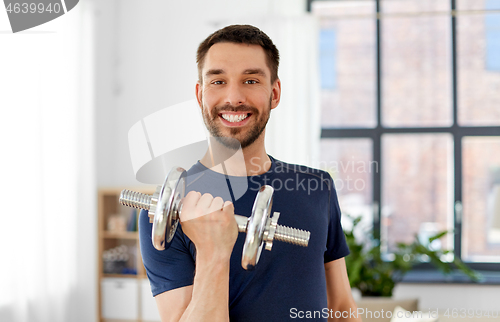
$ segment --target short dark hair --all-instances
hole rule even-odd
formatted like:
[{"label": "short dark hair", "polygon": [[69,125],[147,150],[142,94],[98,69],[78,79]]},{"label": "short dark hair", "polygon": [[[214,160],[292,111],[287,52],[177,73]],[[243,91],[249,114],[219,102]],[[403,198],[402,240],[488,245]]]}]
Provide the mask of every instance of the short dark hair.
[{"label": "short dark hair", "polygon": [[218,30],[206,38],[199,46],[197,52],[197,63],[198,67],[199,81],[202,82],[202,77],[201,72],[207,52],[214,44],[226,42],[242,44],[259,45],[264,49],[267,60],[267,64],[271,72],[271,83],[278,79],[279,54],[278,50],[270,38],[261,30],[251,25],[231,25]]}]

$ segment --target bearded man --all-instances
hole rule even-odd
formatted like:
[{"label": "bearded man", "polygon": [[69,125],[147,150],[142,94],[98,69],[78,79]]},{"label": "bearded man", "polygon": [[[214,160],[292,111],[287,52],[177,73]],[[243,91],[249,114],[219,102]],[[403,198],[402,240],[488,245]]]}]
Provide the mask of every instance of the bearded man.
[{"label": "bearded man", "polygon": [[[281,92],[281,83],[278,77],[279,52],[269,37],[256,27],[245,25],[232,25],[216,31],[200,44],[197,54],[199,80],[196,85],[196,95],[206,127],[216,140],[204,157],[188,171],[188,193],[182,203],[181,222],[169,248],[163,251],[155,250],[151,243],[151,225],[144,210],[140,216],[140,236],[142,257],[162,321],[283,321],[298,318],[307,318],[317,321],[324,321],[335,318],[356,321],[362,320],[352,314],[356,309],[349,285],[344,258],[349,252],[340,222],[341,215],[332,178],[324,171],[284,163],[268,155],[265,149],[265,129],[272,110],[279,105]],[[308,248],[276,242],[271,252],[263,252],[254,270],[246,271],[241,266],[241,252],[245,238],[245,234],[238,234],[234,213],[249,217],[258,189],[265,184],[270,184],[275,190],[272,209],[281,212],[279,224],[310,231],[311,235]],[[221,150],[213,146],[235,151],[241,148],[243,157],[236,162],[230,158],[222,162],[214,162],[214,154]],[[247,188],[235,198],[234,185]],[[226,194],[228,181],[232,186],[232,193]]]}]

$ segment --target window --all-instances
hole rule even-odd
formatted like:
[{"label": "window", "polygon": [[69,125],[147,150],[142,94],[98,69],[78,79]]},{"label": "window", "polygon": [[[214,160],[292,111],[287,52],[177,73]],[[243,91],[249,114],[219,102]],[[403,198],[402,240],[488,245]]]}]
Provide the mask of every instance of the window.
[{"label": "window", "polygon": [[335,29],[322,29],[320,32],[320,64],[322,67],[320,71],[321,79],[321,85],[322,89],[330,90],[334,90],[336,87],[336,55],[337,51],[335,46],[337,42],[336,37]]},{"label": "window", "polygon": [[[500,13],[492,13],[485,15],[486,43],[487,48],[486,51],[486,64],[487,70],[496,71],[500,71]],[[486,10],[491,10],[491,11],[500,9],[500,0],[487,0],[485,4]]]},{"label": "window", "polygon": [[362,216],[373,224],[375,237],[380,239],[383,253],[390,254],[397,242],[410,242],[414,236],[425,236],[447,229],[456,231],[441,241],[441,247],[454,250],[454,254],[475,269],[499,270],[500,264],[500,0],[426,0],[320,1],[309,0],[307,5],[320,22],[320,52],[322,124],[321,161],[336,181],[341,207],[345,213]]}]

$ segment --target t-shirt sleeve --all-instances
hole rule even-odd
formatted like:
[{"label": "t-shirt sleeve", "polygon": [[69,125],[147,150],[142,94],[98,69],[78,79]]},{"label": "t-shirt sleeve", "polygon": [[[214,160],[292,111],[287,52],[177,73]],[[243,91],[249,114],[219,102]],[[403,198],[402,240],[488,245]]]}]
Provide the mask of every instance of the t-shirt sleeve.
[{"label": "t-shirt sleeve", "polygon": [[149,223],[148,211],[142,210],[139,217],[139,227],[140,245],[142,258],[150,283],[153,296],[157,295],[170,290],[186,286],[193,284],[195,267],[195,263],[188,244],[187,244],[181,229],[180,225],[178,225],[175,235],[168,248],[162,251],[156,250],[152,244],[151,237],[153,224]]},{"label": "t-shirt sleeve", "polygon": [[324,262],[326,263],[346,256],[350,253],[348,248],[343,230],[341,224],[341,213],[335,187],[333,181],[330,176],[329,183],[329,221],[328,228],[327,249],[324,255]]}]

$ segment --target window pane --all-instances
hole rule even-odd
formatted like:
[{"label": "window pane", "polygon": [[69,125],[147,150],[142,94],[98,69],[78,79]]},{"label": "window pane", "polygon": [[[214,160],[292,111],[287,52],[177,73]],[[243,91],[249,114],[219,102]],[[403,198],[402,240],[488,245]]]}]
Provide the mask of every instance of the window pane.
[{"label": "window pane", "polygon": [[[391,135],[385,134],[382,138],[382,202],[381,239],[383,251],[390,253],[394,251],[398,242],[410,243],[414,241],[414,237],[417,233],[421,238],[431,236],[439,231],[452,229],[453,225],[452,197],[453,189],[453,168],[452,164],[453,156],[453,142],[451,134],[417,134]],[[453,235],[449,235],[433,246],[449,249],[453,249]]]},{"label": "window pane", "polygon": [[321,89],[322,127],[376,127],[376,54],[375,11],[375,2],[357,1],[346,1],[324,2],[314,1],[312,10],[315,15],[319,17],[320,23],[320,71]]},{"label": "window pane", "polygon": [[500,262],[500,137],[465,137],[462,142],[463,151],[463,221],[462,256],[464,260],[472,262]]},{"label": "window pane", "polygon": [[320,168],[329,172],[334,180],[338,196],[341,209],[343,214],[348,214],[354,217],[363,216],[364,221],[371,224],[373,220],[371,208],[372,200],[373,171],[378,171],[378,167],[372,160],[372,140],[363,138],[361,139],[321,139]]},{"label": "window pane", "polygon": [[382,78],[382,122],[384,126],[393,127],[434,126],[450,126],[452,122],[451,63],[451,25],[449,15],[424,14],[427,12],[440,12],[449,11],[449,0],[418,0],[396,1],[384,0],[382,6],[383,18],[381,22]]},{"label": "window pane", "polygon": [[474,10],[474,11],[487,9],[492,10],[492,9],[497,11],[500,6],[500,0],[456,0],[456,8],[461,11]]},{"label": "window pane", "polygon": [[[500,13],[469,13],[459,15],[457,19],[457,62],[458,84],[458,121],[460,125],[469,126],[500,125]],[[500,10],[500,0],[483,0],[477,1],[466,0],[457,3],[459,9],[468,10]]]}]

